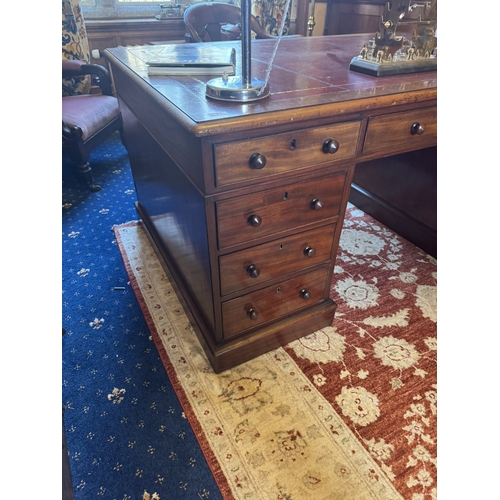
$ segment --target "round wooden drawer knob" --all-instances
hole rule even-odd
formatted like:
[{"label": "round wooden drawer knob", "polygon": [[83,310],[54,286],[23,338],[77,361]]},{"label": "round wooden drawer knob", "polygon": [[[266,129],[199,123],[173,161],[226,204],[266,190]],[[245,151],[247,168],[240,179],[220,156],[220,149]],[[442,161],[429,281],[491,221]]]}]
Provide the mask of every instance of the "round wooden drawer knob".
[{"label": "round wooden drawer knob", "polygon": [[324,206],[322,201],[320,199],[314,198],[311,202],[311,208],[315,210],[321,210],[323,207]]},{"label": "round wooden drawer knob", "polygon": [[262,222],[262,218],[260,216],[256,215],[252,215],[248,218],[248,222],[251,226],[255,227],[259,227],[260,226]]},{"label": "round wooden drawer knob", "polygon": [[251,308],[247,311],[247,314],[251,321],[252,320],[256,320],[259,316],[259,314],[255,309]]},{"label": "round wooden drawer knob", "polygon": [[252,168],[257,169],[261,169],[265,167],[267,161],[265,156],[259,153],[255,153],[253,154],[252,154],[249,160],[249,163]]},{"label": "round wooden drawer knob", "polygon": [[256,278],[260,275],[260,271],[256,266],[255,264],[250,264],[252,265],[248,266],[246,270],[250,277],[252,278]]},{"label": "round wooden drawer knob", "polygon": [[420,122],[416,122],[412,124],[411,129],[411,134],[414,135],[421,135],[423,134],[425,130],[424,126],[419,123]]},{"label": "round wooden drawer knob", "polygon": [[323,152],[327,153],[328,154],[332,154],[336,153],[339,149],[340,146],[338,141],[332,139],[328,139],[324,141],[323,146]]},{"label": "round wooden drawer knob", "polygon": [[304,254],[308,257],[314,257],[316,253],[316,251],[314,248],[307,246],[304,250]]}]

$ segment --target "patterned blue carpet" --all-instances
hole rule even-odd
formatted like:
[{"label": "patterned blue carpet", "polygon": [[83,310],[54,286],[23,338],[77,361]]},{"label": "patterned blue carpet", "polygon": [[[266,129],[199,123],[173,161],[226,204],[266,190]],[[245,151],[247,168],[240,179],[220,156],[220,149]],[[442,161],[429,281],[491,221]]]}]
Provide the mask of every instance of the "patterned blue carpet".
[{"label": "patterned blue carpet", "polygon": [[123,263],[114,239],[113,226],[138,219],[134,206],[135,192],[127,154],[117,133],[94,152],[91,158],[96,183],[102,187],[101,192],[91,193],[73,171],[71,164],[63,160],[62,207],[62,324],[67,332],[62,339],[62,402],[66,409],[64,417],[75,499],[141,500],[145,491],[152,496],[155,492],[160,500],[216,500],[222,497],[162,365],[139,306],[129,284]]}]

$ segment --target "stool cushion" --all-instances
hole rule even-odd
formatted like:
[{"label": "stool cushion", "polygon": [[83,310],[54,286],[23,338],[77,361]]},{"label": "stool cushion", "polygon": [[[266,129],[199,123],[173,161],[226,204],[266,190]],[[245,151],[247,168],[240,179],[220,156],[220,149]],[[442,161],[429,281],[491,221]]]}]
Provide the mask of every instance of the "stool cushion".
[{"label": "stool cushion", "polygon": [[119,116],[120,112],[117,99],[113,96],[89,94],[85,95],[70,96],[62,98],[62,119],[65,125],[70,128],[77,126],[82,129],[82,140],[85,141],[99,131],[115,118]]}]

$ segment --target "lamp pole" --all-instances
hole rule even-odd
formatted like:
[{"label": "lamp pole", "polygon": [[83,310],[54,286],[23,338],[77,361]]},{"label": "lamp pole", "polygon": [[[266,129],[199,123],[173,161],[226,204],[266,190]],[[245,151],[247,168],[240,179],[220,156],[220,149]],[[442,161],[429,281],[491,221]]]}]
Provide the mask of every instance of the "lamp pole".
[{"label": "lamp pole", "polygon": [[264,98],[269,95],[269,87],[263,80],[252,78],[251,73],[251,7],[250,0],[241,0],[241,23],[242,27],[241,40],[241,76],[224,76],[210,80],[206,85],[206,96],[217,100],[237,102],[248,102]]}]

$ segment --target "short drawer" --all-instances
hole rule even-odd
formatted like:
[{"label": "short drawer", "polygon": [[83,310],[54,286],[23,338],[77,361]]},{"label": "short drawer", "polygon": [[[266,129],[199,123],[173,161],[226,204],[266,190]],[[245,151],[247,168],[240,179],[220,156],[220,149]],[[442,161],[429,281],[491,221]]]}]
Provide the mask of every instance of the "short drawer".
[{"label": "short drawer", "polygon": [[346,178],[346,172],[341,172],[332,176],[283,186],[239,197],[216,202],[219,248],[224,249],[239,244],[248,242],[306,224],[319,221],[339,215]]},{"label": "short drawer", "polygon": [[214,145],[216,185],[222,186],[254,179],[259,179],[313,165],[355,157],[360,128],[360,121],[355,121],[289,132],[246,140]]},{"label": "short drawer", "polygon": [[307,231],[220,257],[220,269],[221,291],[222,296],[245,289],[250,286],[263,283],[297,271],[303,270],[330,260],[334,233],[337,224],[332,224],[312,230]]},{"label": "short drawer", "polygon": [[408,151],[432,146],[437,143],[437,107],[431,107],[406,112],[402,112],[372,117],[369,118],[367,131],[363,147],[363,153],[365,154],[386,149],[397,149]]},{"label": "short drawer", "polygon": [[244,332],[256,326],[273,321],[319,302],[323,300],[328,272],[328,268],[324,268],[268,287],[258,291],[226,302],[222,304],[223,334],[225,339],[229,338]]}]

